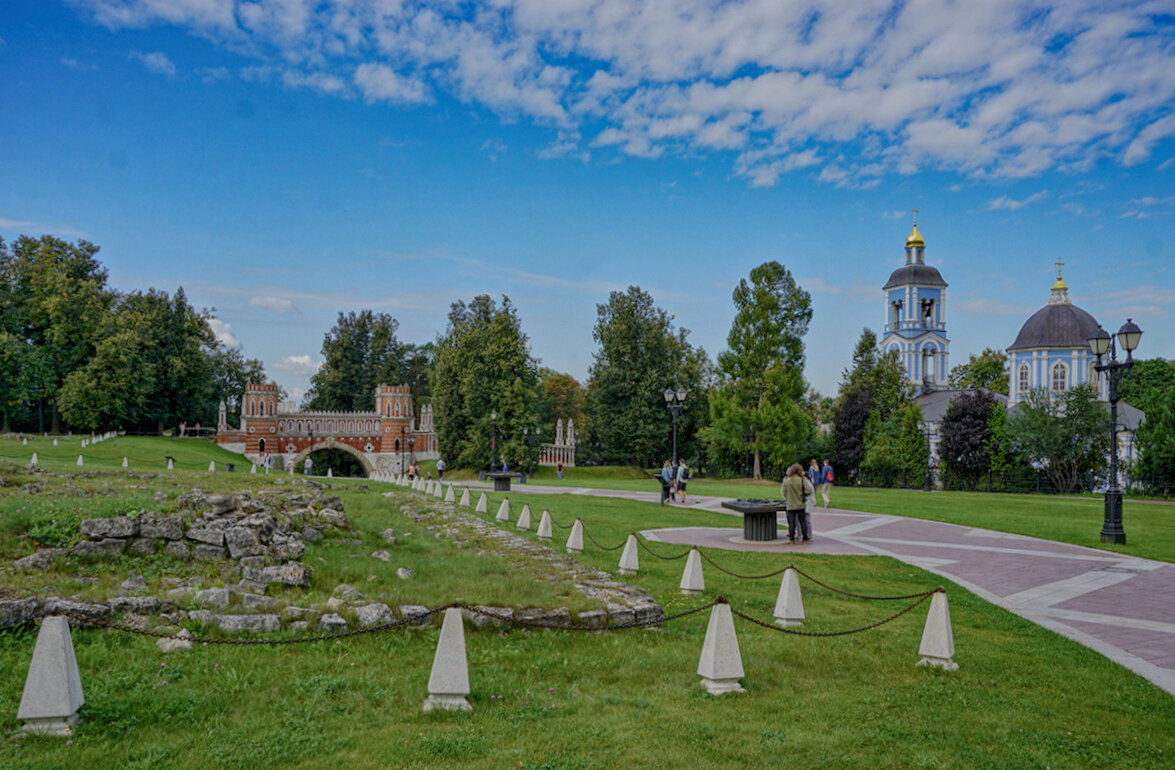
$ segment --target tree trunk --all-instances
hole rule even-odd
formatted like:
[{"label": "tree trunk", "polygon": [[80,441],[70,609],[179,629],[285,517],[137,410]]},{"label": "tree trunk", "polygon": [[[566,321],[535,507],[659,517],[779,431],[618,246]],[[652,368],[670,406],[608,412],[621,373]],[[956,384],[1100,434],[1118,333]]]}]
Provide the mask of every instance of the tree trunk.
[{"label": "tree trunk", "polygon": [[754,450],[753,473],[753,479],[757,480],[761,480],[762,477],[761,472],[761,451],[757,445]]},{"label": "tree trunk", "polygon": [[157,421],[157,433],[159,436],[163,436],[165,431],[165,427],[163,418],[159,417]]},{"label": "tree trunk", "polygon": [[3,423],[1,432],[6,434],[6,433],[10,432],[10,423],[9,412],[6,408],[3,412]]},{"label": "tree trunk", "polygon": [[51,406],[51,432],[55,434],[60,434],[60,416],[58,411],[55,406]]}]

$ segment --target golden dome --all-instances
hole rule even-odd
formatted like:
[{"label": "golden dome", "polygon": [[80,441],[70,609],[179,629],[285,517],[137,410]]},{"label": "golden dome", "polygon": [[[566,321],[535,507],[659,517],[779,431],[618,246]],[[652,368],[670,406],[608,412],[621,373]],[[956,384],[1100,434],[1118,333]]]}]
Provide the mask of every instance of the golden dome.
[{"label": "golden dome", "polygon": [[906,248],[917,247],[924,247],[924,240],[915,223],[906,241]]}]

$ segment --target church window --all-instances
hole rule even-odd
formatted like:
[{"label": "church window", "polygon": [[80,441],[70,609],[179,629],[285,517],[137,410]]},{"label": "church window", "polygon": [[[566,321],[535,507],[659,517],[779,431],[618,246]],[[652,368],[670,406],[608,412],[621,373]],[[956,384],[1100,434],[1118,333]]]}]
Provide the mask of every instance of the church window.
[{"label": "church window", "polygon": [[260,438],[259,441],[259,452],[266,452],[266,442],[264,438]]},{"label": "church window", "polygon": [[1028,363],[1022,363],[1018,370],[1018,393],[1025,394],[1030,390],[1030,368]]},{"label": "church window", "polygon": [[1067,367],[1062,363],[1055,363],[1051,371],[1052,391],[1055,393],[1061,393],[1067,390],[1068,382],[1068,376]]}]

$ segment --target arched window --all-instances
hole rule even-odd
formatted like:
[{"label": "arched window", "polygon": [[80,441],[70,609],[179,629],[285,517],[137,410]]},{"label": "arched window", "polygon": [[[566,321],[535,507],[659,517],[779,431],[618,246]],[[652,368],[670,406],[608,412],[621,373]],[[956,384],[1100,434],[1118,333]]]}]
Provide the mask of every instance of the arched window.
[{"label": "arched window", "polygon": [[259,452],[266,452],[266,442],[264,438],[260,438],[259,441]]},{"label": "arched window", "polygon": [[1062,393],[1066,391],[1068,387],[1068,373],[1066,365],[1059,362],[1052,367],[1051,374],[1051,390],[1055,393]]},{"label": "arched window", "polygon": [[1026,362],[1021,364],[1018,370],[1018,394],[1027,394],[1030,389],[1030,365]]}]

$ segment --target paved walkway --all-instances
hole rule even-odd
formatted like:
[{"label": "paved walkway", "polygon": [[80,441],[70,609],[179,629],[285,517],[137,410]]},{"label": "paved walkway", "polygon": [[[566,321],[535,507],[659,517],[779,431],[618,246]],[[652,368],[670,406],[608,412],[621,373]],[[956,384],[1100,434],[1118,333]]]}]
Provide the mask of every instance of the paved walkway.
[{"label": "paved walkway", "polygon": [[[785,542],[765,544],[742,541],[741,526],[664,528],[642,532],[650,540],[731,550],[884,555],[944,576],[994,604],[1081,643],[1134,671],[1175,696],[1175,565],[1036,538],[933,521],[851,511],[818,509],[813,515],[814,543],[796,547]],[[659,503],[658,491],[638,492],[529,485],[515,487],[515,493],[589,495]],[[720,506],[725,497],[691,497],[688,507],[739,516]],[[781,531],[787,526],[780,515]]]}]

